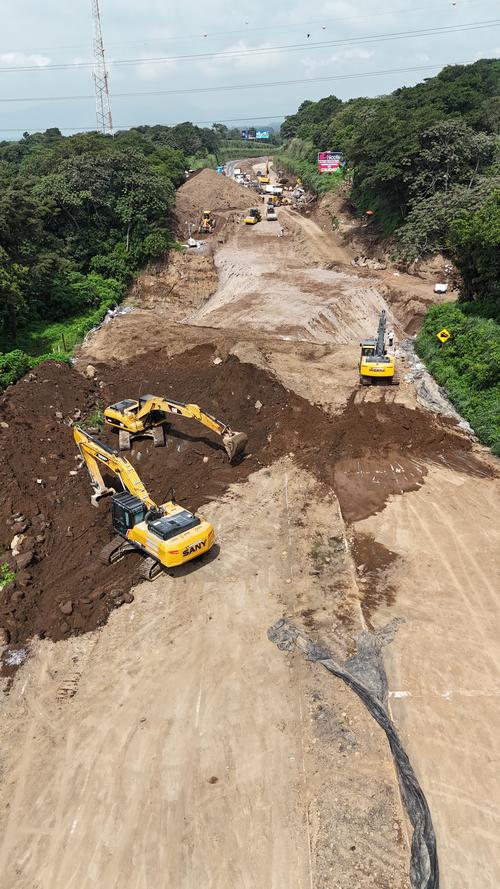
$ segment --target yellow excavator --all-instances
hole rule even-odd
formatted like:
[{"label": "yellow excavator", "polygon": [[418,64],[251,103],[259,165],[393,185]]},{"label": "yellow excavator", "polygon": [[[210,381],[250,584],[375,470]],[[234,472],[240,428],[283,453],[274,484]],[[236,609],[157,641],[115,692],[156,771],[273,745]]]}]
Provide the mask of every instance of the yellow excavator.
[{"label": "yellow excavator", "polygon": [[216,225],[216,221],[212,215],[210,210],[204,210],[202,216],[198,229],[199,233],[210,234],[215,230]]},{"label": "yellow excavator", "polygon": [[379,382],[389,384],[396,383],[395,372],[395,358],[393,354],[388,355],[385,345],[386,315],[384,310],[380,316],[377,335],[377,339],[365,339],[360,343],[361,351],[359,367],[360,384],[369,385]]},{"label": "yellow excavator", "polygon": [[257,178],[261,185],[265,185],[270,183],[269,168],[269,159],[267,159],[266,164],[264,170],[257,173]]},{"label": "yellow excavator", "polygon": [[169,414],[194,419],[221,436],[223,445],[231,463],[243,454],[248,440],[245,433],[234,431],[226,424],[204,411],[197,404],[187,404],[159,396],[145,395],[137,399],[125,399],[114,404],[104,410],[105,423],[119,431],[119,450],[130,450],[133,437],[148,435],[153,438],[154,447],[165,446],[165,430]]},{"label": "yellow excavator", "polygon": [[[100,558],[106,564],[112,564],[129,552],[137,551],[145,557],[140,570],[143,579],[153,580],[163,569],[181,565],[209,551],[215,542],[215,533],[211,524],[175,503],[173,499],[159,506],[154,503],[133,466],[114,450],[83,429],[75,426],[73,430],[74,438],[89,473],[92,489],[91,503],[96,507],[103,496],[112,495],[111,506],[112,521],[116,536],[102,551]],[[106,487],[102,472],[114,474],[120,481],[123,491],[118,493],[112,488]]]}]

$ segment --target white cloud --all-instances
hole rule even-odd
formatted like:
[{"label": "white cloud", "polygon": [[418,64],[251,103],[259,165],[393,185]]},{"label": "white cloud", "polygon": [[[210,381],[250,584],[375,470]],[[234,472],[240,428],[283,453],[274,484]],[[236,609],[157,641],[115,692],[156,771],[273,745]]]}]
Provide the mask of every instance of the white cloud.
[{"label": "white cloud", "polygon": [[375,51],[368,50],[354,47],[355,48],[342,49],[330,54],[326,59],[302,59],[301,62],[303,66],[308,72],[312,74],[329,69],[334,65],[338,67],[340,62],[341,65],[349,61],[356,60],[367,60],[371,58],[375,55]]},{"label": "white cloud", "polygon": [[[243,40],[226,47],[210,59],[198,62],[198,69],[209,75],[223,74],[228,76],[230,68],[235,72],[255,73],[254,72],[272,69],[280,66],[285,58],[282,53],[272,51],[273,44],[269,42],[262,43],[258,45],[250,46]],[[255,54],[244,55],[248,49],[269,50],[261,54]]]},{"label": "white cloud", "polygon": [[8,53],[0,53],[0,63],[14,67],[35,66],[42,68],[51,63],[51,58],[40,54],[33,54],[18,52],[12,52]]},{"label": "white cloud", "polygon": [[174,60],[158,62],[152,58],[150,59],[146,59],[136,66],[135,69],[140,79],[149,82],[161,79],[165,75],[170,73],[176,69],[177,64]]}]

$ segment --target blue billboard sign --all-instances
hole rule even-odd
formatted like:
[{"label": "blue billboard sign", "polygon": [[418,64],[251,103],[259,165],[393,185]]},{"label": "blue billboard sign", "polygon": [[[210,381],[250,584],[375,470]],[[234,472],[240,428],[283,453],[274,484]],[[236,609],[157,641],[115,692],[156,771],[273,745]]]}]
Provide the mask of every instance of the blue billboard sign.
[{"label": "blue billboard sign", "polygon": [[270,132],[265,130],[257,130],[255,136],[256,140],[269,140],[270,136]]}]

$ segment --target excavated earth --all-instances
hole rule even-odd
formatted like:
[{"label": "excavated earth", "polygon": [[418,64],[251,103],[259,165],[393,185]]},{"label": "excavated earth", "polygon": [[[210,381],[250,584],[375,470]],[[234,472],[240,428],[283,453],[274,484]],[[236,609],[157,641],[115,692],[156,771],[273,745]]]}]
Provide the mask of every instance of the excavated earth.
[{"label": "excavated earth", "polygon": [[233,210],[244,210],[250,207],[254,198],[254,193],[245,189],[237,184],[232,180],[209,169],[205,169],[192,177],[178,189],[176,196],[175,216],[180,227],[187,222],[198,223],[202,210],[225,212]]},{"label": "excavated earth", "polygon": [[[130,458],[155,501],[166,500],[172,486],[178,501],[194,511],[204,505],[204,515],[210,520],[210,500],[220,499],[232,483],[244,481],[251,473],[288,453],[328,489],[336,489],[345,519],[353,521],[380,510],[390,496],[422,486],[429,463],[440,463],[480,477],[489,470],[473,456],[471,443],[453,423],[384,399],[373,402],[354,392],[341,416],[332,417],[292,392],[265,371],[231,356],[215,365],[216,349],[206,344],[172,357],[158,349],[128,362],[98,365],[92,381],[62,363],[47,361],[5,392],[0,401],[0,453],[4,468],[4,494],[0,508],[0,561],[9,563],[17,577],[0,592],[0,627],[12,650],[36,635],[56,640],[103,626],[112,610],[132,600],[130,590],[136,583],[140,557],[133,554],[112,567],[100,564],[99,552],[112,536],[108,501],[102,500],[97,510],[91,506],[89,479],[78,458],[71,427],[74,420],[89,428],[96,410],[119,399],[147,393],[164,394],[187,402],[194,401],[248,435],[247,455],[239,464],[231,467],[217,437],[193,421],[176,418],[169,431],[167,448],[154,449],[150,438],[135,442]],[[116,434],[105,428],[98,434],[109,444],[117,446]],[[194,562],[188,570],[196,570],[200,562]]]}]

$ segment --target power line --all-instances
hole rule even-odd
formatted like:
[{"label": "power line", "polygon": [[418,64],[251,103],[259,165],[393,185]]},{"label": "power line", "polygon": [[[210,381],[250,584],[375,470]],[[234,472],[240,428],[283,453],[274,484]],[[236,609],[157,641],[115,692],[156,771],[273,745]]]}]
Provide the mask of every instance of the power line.
[{"label": "power line", "polygon": [[[325,82],[336,80],[345,80],[377,76],[432,70],[446,67],[448,63],[437,63],[432,65],[418,66],[344,74],[332,75],[314,78],[290,79],[280,81],[225,85],[209,87],[178,88],[180,89],[142,91],[113,93],[113,99],[128,98],[147,96],[202,93],[225,91],[234,91],[248,89],[257,89],[278,86],[283,86]],[[0,103],[65,101],[88,100],[92,95],[67,95],[63,96],[39,97],[7,98],[0,98]],[[467,64],[471,63],[466,61],[452,64]]]},{"label": "power line", "polygon": [[[312,42],[271,47],[264,47],[245,50],[235,50],[178,56],[125,59],[112,60],[112,66],[124,66],[151,63],[155,64],[199,60],[211,58],[223,58],[257,56],[281,52],[293,52],[297,51],[328,48],[354,44],[359,45],[398,40],[416,37],[426,37],[442,35],[450,33],[458,33],[500,26],[500,19],[485,21],[438,28],[432,28],[359,37],[347,38],[331,41]],[[30,71],[35,70],[39,72],[50,70],[86,69],[93,66],[91,62],[68,63],[54,64],[43,66],[35,65],[0,68],[0,72],[7,73]]]},{"label": "power line", "polygon": [[[230,36],[236,36],[242,34],[265,32],[272,30],[294,30],[318,25],[322,27],[326,24],[339,24],[339,18],[325,18],[320,20],[307,21],[296,23],[282,23],[278,25],[268,25],[260,27],[242,28],[234,30],[216,31],[212,32],[209,28],[190,34],[176,34],[169,36],[128,41],[113,41],[105,45],[109,46],[141,45],[162,42],[167,43],[182,40],[200,39]],[[430,4],[423,6],[419,6],[385,10],[381,12],[363,14],[363,20],[402,13],[406,14],[428,10],[435,10],[439,8],[457,8],[466,4],[481,2],[481,0],[447,0],[447,2]],[[0,51],[0,55],[6,53],[33,53],[47,51],[55,51],[63,49],[79,49],[83,47],[87,48],[87,43],[40,47],[35,49],[27,49]]]}]

